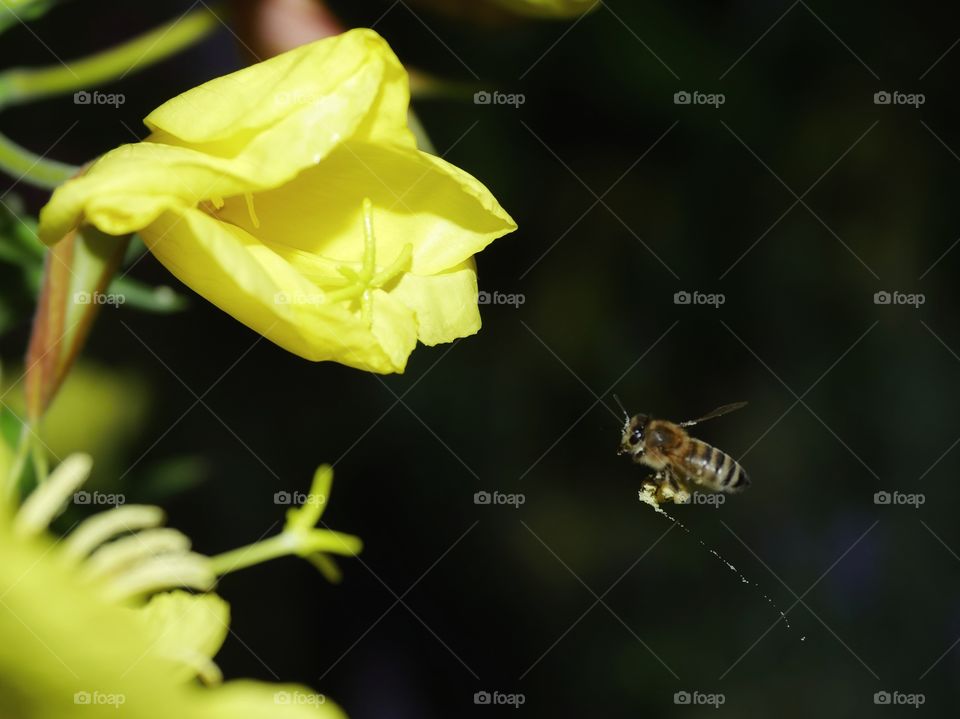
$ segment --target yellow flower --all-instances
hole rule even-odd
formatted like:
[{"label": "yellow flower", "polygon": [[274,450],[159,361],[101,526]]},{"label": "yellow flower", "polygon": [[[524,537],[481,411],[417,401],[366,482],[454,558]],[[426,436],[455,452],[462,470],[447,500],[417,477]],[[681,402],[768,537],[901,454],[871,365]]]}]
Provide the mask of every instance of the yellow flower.
[{"label": "yellow flower", "polygon": [[144,121],[153,133],[142,143],[119,147],[97,160],[84,175],[61,185],[41,213],[40,236],[53,245],[82,222],[114,236],[138,231],[153,254],[178,278],[217,306],[282,347],[310,360],[330,360],[381,373],[402,371],[417,340],[431,346],[474,333],[480,328],[474,255],[517,226],[481,182],[443,160],[419,151],[407,124],[409,94],[407,74],[384,40],[372,30],[358,29],[302,47],[192,89],[154,110]]},{"label": "yellow flower", "polygon": [[600,6],[600,0],[494,0],[500,4],[522,14],[545,17],[572,17],[583,14]]},{"label": "yellow flower", "polygon": [[[160,527],[163,511],[151,506],[123,505],[91,516],[57,542],[46,532],[47,526],[90,473],[91,461],[87,455],[71,455],[17,508],[10,506],[7,488],[0,483],[0,671],[0,717],[55,717],[65,719],[124,716],[134,719],[346,719],[339,707],[306,687],[246,681],[224,682],[213,659],[228,633],[229,607],[217,594],[191,594],[174,587],[209,588],[219,574],[254,563],[247,555],[259,552],[261,560],[295,552],[314,561],[322,552],[355,553],[361,547],[357,538],[307,525],[307,520],[320,519],[318,509],[303,510],[308,517],[293,521],[262,550],[262,543],[212,558],[189,552],[189,539],[172,529]],[[318,470],[311,496],[321,489],[328,493],[333,472],[326,466]]]}]

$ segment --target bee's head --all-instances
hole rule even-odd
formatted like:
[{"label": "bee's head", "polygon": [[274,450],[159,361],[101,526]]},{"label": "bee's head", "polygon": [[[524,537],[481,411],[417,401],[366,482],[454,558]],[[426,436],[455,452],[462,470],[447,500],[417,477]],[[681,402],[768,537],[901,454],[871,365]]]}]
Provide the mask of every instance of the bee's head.
[{"label": "bee's head", "polygon": [[627,417],[624,425],[618,454],[642,455],[645,448],[645,430],[649,420],[649,415],[639,414],[632,417]]}]

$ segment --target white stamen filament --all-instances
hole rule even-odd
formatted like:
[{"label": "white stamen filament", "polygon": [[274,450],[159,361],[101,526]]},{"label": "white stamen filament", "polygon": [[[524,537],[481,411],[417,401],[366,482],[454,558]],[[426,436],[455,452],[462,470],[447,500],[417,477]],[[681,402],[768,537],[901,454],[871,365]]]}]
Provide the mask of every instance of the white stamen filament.
[{"label": "white stamen filament", "polygon": [[156,506],[144,505],[125,505],[101,512],[86,519],[63,541],[63,555],[70,560],[77,561],[89,555],[99,546],[113,537],[127,532],[160,526],[164,520],[164,512]]},{"label": "white stamen filament", "polygon": [[52,473],[47,481],[37,487],[25,500],[17,514],[14,523],[14,532],[21,537],[34,536],[44,531],[49,525],[62,511],[69,498],[88,479],[92,466],[92,458],[85,454],[74,454],[63,461]]},{"label": "white stamen filament", "polygon": [[177,530],[170,528],[158,528],[139,532],[104,545],[97,549],[83,565],[84,575],[94,579],[105,578],[133,570],[139,565],[161,555],[184,554],[189,551],[191,544],[189,538]]},{"label": "white stamen filament", "polygon": [[105,593],[107,599],[120,602],[137,598],[153,593],[179,587],[190,588],[203,591],[211,590],[217,578],[211,568],[209,558],[195,553],[163,555],[142,563],[118,576],[107,584]]}]

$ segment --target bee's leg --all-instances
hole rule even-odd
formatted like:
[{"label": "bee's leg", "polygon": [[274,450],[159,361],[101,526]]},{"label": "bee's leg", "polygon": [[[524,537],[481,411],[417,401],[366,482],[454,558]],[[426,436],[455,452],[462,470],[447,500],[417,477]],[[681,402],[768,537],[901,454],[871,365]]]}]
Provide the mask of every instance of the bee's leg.
[{"label": "bee's leg", "polygon": [[683,478],[679,477],[673,472],[667,470],[663,472],[664,477],[659,489],[658,496],[659,501],[670,501],[676,504],[686,504],[690,502],[691,496],[686,482]]}]

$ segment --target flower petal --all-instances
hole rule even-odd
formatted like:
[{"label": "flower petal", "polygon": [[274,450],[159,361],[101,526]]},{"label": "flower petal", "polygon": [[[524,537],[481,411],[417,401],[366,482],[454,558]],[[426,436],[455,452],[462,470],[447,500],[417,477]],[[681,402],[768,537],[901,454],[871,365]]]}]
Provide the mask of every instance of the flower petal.
[{"label": "flower petal", "polygon": [[447,342],[476,333],[482,326],[477,302],[478,290],[475,263],[472,258],[447,272],[427,277],[411,274],[404,275],[390,294],[405,305],[414,309],[416,314],[418,338],[422,343],[430,346]]},{"label": "flower petal", "polygon": [[183,664],[182,680],[191,679],[199,674],[207,679],[218,677],[219,673],[212,660],[222,645],[229,630],[229,605],[216,594],[191,594],[180,590],[154,595],[143,608],[135,610],[156,638],[153,647],[154,652]]},{"label": "flower petal", "polygon": [[516,229],[516,224],[481,182],[449,163],[415,149],[349,142],[283,187],[254,195],[259,228],[255,228],[243,198],[228,200],[218,216],[263,238],[296,265],[298,254],[307,264],[325,260],[336,263],[358,262],[363,231],[362,203],[366,196],[373,200],[378,265],[387,265],[397,256],[408,242],[413,245],[412,273],[423,275],[435,274],[460,264],[498,238]]},{"label": "flower petal", "polygon": [[387,43],[373,30],[357,29],[330,38],[311,43],[193,88],[157,108],[144,121],[153,132],[152,141],[196,147],[217,156],[301,168],[313,163],[341,139],[350,136],[414,146],[414,140],[406,125],[409,94],[407,75]]},{"label": "flower petal", "polygon": [[144,240],[154,255],[178,278],[214,304],[260,334],[295,354],[314,361],[334,360],[350,366],[382,373],[402,371],[416,341],[416,326],[411,312],[382,292],[375,293],[372,333],[358,312],[344,303],[324,303],[322,292],[279,255],[241,228],[219,221],[199,210],[191,209],[178,214],[166,213],[142,232]]},{"label": "flower petal", "polygon": [[124,145],[105,154],[83,175],[67,182],[56,190],[51,199],[41,211],[39,232],[40,240],[49,245],[55,244],[71,230],[82,222],[91,223],[107,234],[118,235],[137,231],[147,226],[165,211],[194,207],[204,199],[240,194],[261,188],[254,171],[246,167],[246,175],[233,163],[191,149],[147,143]]},{"label": "flower petal", "polygon": [[333,702],[303,686],[270,684],[244,680],[229,682],[220,687],[203,691],[200,696],[207,705],[205,719],[261,719],[267,717],[271,719],[348,719],[343,711]]},{"label": "flower petal", "polygon": [[373,31],[360,29],[305,46],[194,88],[162,105],[144,120],[154,132],[146,142],[119,147],[103,156],[82,175],[59,187],[41,214],[40,237],[46,244],[54,244],[81,221],[89,222],[108,234],[123,234],[141,229],[166,210],[192,206],[206,199],[226,197],[279,186],[320,161],[346,139],[387,143],[414,149],[416,141],[407,127],[409,92],[406,73],[385,41]]}]

